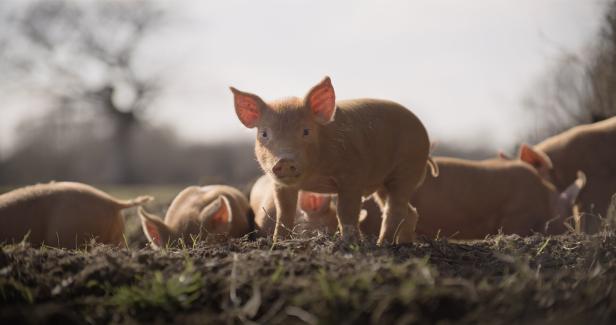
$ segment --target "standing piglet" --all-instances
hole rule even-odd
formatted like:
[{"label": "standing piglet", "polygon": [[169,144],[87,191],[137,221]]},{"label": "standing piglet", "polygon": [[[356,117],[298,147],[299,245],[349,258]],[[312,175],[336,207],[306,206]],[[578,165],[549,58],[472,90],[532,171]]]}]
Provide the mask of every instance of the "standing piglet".
[{"label": "standing piglet", "polygon": [[153,198],[144,196],[131,200],[124,201],[116,199],[101,191],[85,184],[69,182],[55,182],[25,187],[0,195],[0,242],[18,242],[25,238],[33,245],[38,246],[42,244],[65,248],[77,248],[94,238],[99,243],[119,245],[123,242],[124,220],[121,214],[121,210],[144,204]]},{"label": "standing piglet", "polygon": [[[412,197],[410,202],[422,213],[417,225],[417,233],[432,238],[440,235],[457,239],[481,239],[488,235],[493,235],[501,231],[506,234],[530,235],[533,231],[551,234],[561,234],[567,231],[565,223],[572,213],[573,204],[586,182],[584,174],[580,172],[575,180],[562,191],[558,191],[554,186],[542,178],[533,168],[522,162],[493,160],[475,161],[451,158],[438,157],[434,160],[438,164],[440,173],[438,178],[428,178]],[[368,234],[378,232],[378,218],[370,212],[362,217],[361,231]]]},{"label": "standing piglet", "polygon": [[[332,235],[337,231],[338,225],[335,209],[332,202],[331,195],[302,191],[300,190],[295,218],[298,228],[291,230],[306,231],[320,230]],[[252,188],[250,195],[250,204],[255,214],[255,224],[257,229],[261,235],[268,236],[273,235],[276,223],[276,209],[274,201],[274,182],[269,176],[265,175],[259,178]]]},{"label": "standing piglet", "polygon": [[384,215],[378,243],[391,242],[403,243],[413,241],[418,215],[408,204],[408,199],[422,182],[430,164],[435,174],[435,167],[429,160],[429,140],[426,130],[418,118],[403,106],[389,101],[373,99],[356,99],[336,102],[334,89],[328,76],[309,91],[305,98],[290,98],[266,103],[258,96],[232,88],[236,113],[242,123],[249,128],[257,128],[255,152],[262,169],[275,181],[274,199],[277,212],[277,221],[273,239],[288,235],[289,229],[293,228],[299,190],[321,193],[338,193],[337,216],[342,237],[348,239],[357,238],[359,217],[362,196],[369,195],[378,190],[384,204]]},{"label": "standing piglet", "polygon": [[190,243],[194,240],[203,240],[210,242],[221,240],[230,237],[238,238],[248,234],[250,230],[248,219],[250,208],[246,197],[238,190],[232,187],[223,185],[211,185],[202,187],[192,186],[185,189],[176,196],[166,214],[164,221],[158,217],[150,214],[142,209],[138,210],[141,217],[143,230],[154,248],[160,248],[181,238],[186,242]]},{"label": "standing piglet", "polygon": [[[587,174],[588,184],[579,196],[580,210],[584,212],[591,212],[606,218],[611,198],[616,192],[616,116],[606,120],[591,124],[577,126],[555,136],[551,137],[532,147],[524,144],[520,147],[519,159],[534,166],[542,176],[555,185],[560,190],[565,189],[576,177],[577,170],[582,170]],[[599,230],[600,222],[592,222],[584,226],[586,232],[594,233]],[[594,220],[591,218],[583,218],[587,221]]]}]

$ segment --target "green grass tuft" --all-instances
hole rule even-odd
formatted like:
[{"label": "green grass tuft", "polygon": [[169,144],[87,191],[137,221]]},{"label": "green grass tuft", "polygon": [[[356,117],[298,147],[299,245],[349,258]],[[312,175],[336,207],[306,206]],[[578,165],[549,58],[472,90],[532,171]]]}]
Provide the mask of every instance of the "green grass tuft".
[{"label": "green grass tuft", "polygon": [[110,299],[110,304],[126,309],[134,308],[139,309],[161,308],[170,311],[178,309],[188,309],[200,296],[203,283],[203,278],[201,273],[195,270],[194,265],[188,261],[183,272],[165,278],[160,271],[154,272],[153,276],[139,285],[127,286],[121,287],[114,293]]}]

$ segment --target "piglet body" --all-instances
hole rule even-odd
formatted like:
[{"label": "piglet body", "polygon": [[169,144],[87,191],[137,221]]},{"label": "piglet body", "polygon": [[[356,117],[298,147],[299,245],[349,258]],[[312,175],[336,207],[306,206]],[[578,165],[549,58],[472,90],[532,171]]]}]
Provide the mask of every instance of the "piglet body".
[{"label": "piglet body", "polygon": [[362,196],[369,195],[378,190],[384,204],[384,217],[378,242],[408,242],[413,241],[417,215],[408,205],[408,199],[424,179],[429,162],[429,142],[426,130],[418,118],[403,106],[390,101],[371,99],[348,100],[336,102],[333,87],[328,77],[312,88],[304,98],[292,98],[266,103],[257,96],[232,88],[236,112],[241,122],[248,128],[258,128],[255,153],[262,168],[275,182],[274,201],[278,218],[274,238],[287,234],[294,224],[299,190],[321,193],[338,194],[337,216],[340,230],[344,238],[356,238]]},{"label": "piglet body", "polygon": [[153,199],[146,196],[127,201],[119,200],[93,187],[81,183],[65,182],[56,182],[47,184],[40,184],[22,188],[0,195],[0,242],[18,242],[25,238],[35,246],[43,244],[65,248],[76,248],[94,238],[100,243],[119,245],[123,242],[124,220],[120,211],[128,208],[141,205]]},{"label": "piglet body", "polygon": [[[572,208],[576,198],[585,184],[584,174],[578,174],[578,178],[560,193],[553,185],[546,181],[530,166],[521,162],[492,160],[476,161],[438,157],[434,159],[439,167],[439,178],[428,178],[409,201],[418,209],[421,216],[417,225],[417,233],[430,238],[444,236],[459,239],[481,239],[488,235],[494,235],[501,231],[506,234],[530,235],[533,231],[551,234],[560,234],[567,231],[564,221],[572,214]],[[362,232],[370,234],[378,231],[378,216],[373,212],[362,217]]]},{"label": "piglet body", "polygon": [[410,200],[418,210],[422,217],[418,223],[417,233],[433,238],[438,234],[459,239],[480,239],[490,234],[496,234],[501,230],[506,234],[530,235],[533,231],[551,234],[560,234],[566,232],[565,220],[571,216],[574,201],[585,183],[585,177],[581,174],[563,192],[559,192],[553,185],[542,179],[532,167],[520,162],[495,160],[473,161],[450,158],[434,158],[439,166],[440,174],[438,178],[428,178]]}]

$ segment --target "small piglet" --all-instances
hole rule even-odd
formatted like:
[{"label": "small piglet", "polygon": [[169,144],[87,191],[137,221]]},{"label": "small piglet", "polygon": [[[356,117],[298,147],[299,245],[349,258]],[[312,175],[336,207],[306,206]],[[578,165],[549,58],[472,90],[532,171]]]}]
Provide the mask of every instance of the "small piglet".
[{"label": "small piglet", "polygon": [[[329,234],[334,234],[338,228],[338,223],[331,195],[300,191],[299,196],[295,219],[297,226],[294,230],[300,231],[309,231],[320,230]],[[255,224],[260,234],[264,236],[271,236],[274,232],[276,221],[276,210],[274,202],[274,182],[269,176],[265,175],[259,178],[252,188],[250,195],[250,204],[255,214]]]},{"label": "small piglet", "polygon": [[192,186],[185,189],[177,195],[171,204],[166,214],[164,221],[141,208],[139,211],[144,232],[154,248],[160,248],[181,239],[190,244],[195,240],[203,240],[209,242],[219,241],[229,237],[238,238],[248,234],[250,230],[248,219],[250,208],[245,195],[233,187],[222,185],[211,185],[202,187]]},{"label": "small piglet", "polygon": [[38,246],[42,244],[64,248],[77,248],[87,243],[93,238],[99,243],[119,245],[123,242],[124,220],[121,214],[122,210],[149,202],[152,198],[148,196],[144,196],[125,201],[117,199],[93,187],[81,183],[65,182],[54,182],[47,184],[40,184],[22,188],[0,195],[0,242],[18,242],[25,238],[33,245]]},{"label": "small piglet", "polygon": [[[582,170],[586,173],[588,180],[588,186],[580,193],[579,202],[579,209],[583,212],[590,212],[606,218],[611,199],[616,192],[616,116],[596,123],[577,126],[543,141],[533,147],[523,144],[520,149],[518,158],[536,168],[543,177],[554,184],[560,190],[564,190],[576,177],[577,170]],[[593,233],[599,231],[601,226],[599,221],[595,218],[581,218],[589,223],[583,226],[585,232]],[[503,154],[501,158],[507,158]],[[616,220],[610,220],[613,224]]]},{"label": "small piglet", "polygon": [[408,199],[420,185],[425,177],[428,165],[432,168],[433,175],[437,173],[436,167],[429,158],[430,145],[426,129],[415,115],[399,104],[389,101],[373,99],[362,99],[337,101],[330,78],[326,77],[309,91],[304,98],[290,98],[266,103],[256,95],[240,91],[232,87],[236,114],[245,127],[258,129],[255,147],[256,156],[262,168],[275,182],[274,193],[277,221],[274,233],[275,240],[280,236],[287,236],[294,224],[299,190],[321,193],[334,193],[338,195],[337,216],[341,235],[346,239],[356,239],[358,234],[358,220],[363,196],[371,194],[378,190],[385,203],[383,220],[378,243],[393,242],[403,243],[413,241],[418,215],[408,204]]}]

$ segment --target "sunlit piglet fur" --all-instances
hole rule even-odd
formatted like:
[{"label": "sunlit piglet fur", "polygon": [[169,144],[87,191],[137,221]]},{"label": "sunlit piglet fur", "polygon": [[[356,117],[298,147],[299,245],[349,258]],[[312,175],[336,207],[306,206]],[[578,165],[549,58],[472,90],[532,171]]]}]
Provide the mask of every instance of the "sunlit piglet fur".
[{"label": "sunlit piglet fur", "polygon": [[378,190],[382,198],[384,215],[378,243],[391,242],[403,243],[413,241],[418,214],[408,204],[408,199],[420,185],[425,177],[428,165],[436,175],[435,165],[429,159],[429,140],[426,130],[418,118],[406,108],[394,102],[374,99],[363,99],[336,101],[336,96],[330,78],[326,77],[309,91],[304,98],[291,98],[266,102],[256,95],[232,88],[236,113],[241,122],[248,128],[257,128],[255,151],[257,159],[265,173],[275,181],[274,200],[277,212],[277,221],[273,239],[287,235],[294,224],[299,190],[321,193],[333,193],[338,195],[337,215],[340,231],[344,239],[356,239],[358,234],[358,220],[362,198]]},{"label": "sunlit piglet fur", "polygon": [[0,242],[10,243],[25,240],[36,246],[44,245],[66,248],[78,248],[94,239],[99,243],[119,245],[124,244],[124,219],[120,211],[125,209],[141,205],[153,199],[147,195],[131,200],[119,200],[95,188],[85,184],[69,182],[54,182],[47,184],[39,184],[22,188],[0,195]]}]

